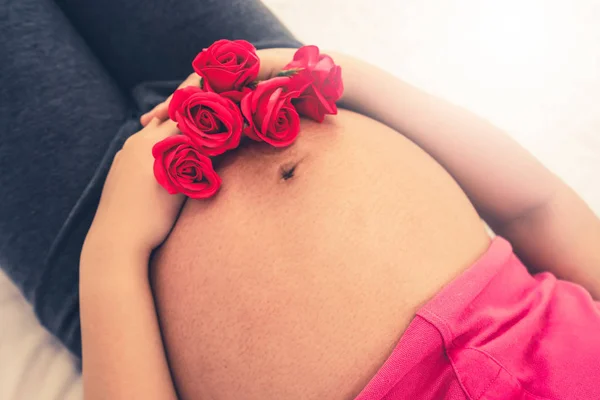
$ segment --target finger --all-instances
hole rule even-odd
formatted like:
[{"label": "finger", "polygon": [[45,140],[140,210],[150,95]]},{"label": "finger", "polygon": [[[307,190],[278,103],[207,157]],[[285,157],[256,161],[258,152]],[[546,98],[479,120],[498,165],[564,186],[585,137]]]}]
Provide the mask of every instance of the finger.
[{"label": "finger", "polygon": [[123,146],[123,149],[129,149],[128,152],[134,151],[135,152],[142,152],[142,154],[149,155],[148,149],[155,145],[157,143],[169,137],[180,134],[179,130],[176,123],[170,120],[162,122],[157,118],[153,118],[149,121],[147,126],[138,132],[128,137]]},{"label": "finger", "polygon": [[174,95],[170,95],[164,102],[160,103],[156,106],[149,112],[141,116],[140,121],[144,127],[152,118],[157,118],[162,121],[168,119],[168,106],[173,96]]},{"label": "finger", "polygon": [[140,121],[140,122],[144,127],[148,125],[148,123],[152,120],[153,116],[153,113],[156,107],[150,111],[149,112],[142,115],[141,114]]},{"label": "finger", "polygon": [[288,49],[277,48],[273,49],[268,49],[258,50],[257,53],[260,59],[260,70],[257,80],[266,80],[273,77],[285,67],[293,58],[296,49]]},{"label": "finger", "polygon": [[157,118],[162,121],[162,120],[166,120],[169,116],[168,111],[168,106],[173,96],[174,95],[170,95],[163,103],[161,103],[155,107],[151,116],[152,117]]},{"label": "finger", "polygon": [[152,110],[145,114],[140,117],[140,122],[143,126],[147,126],[150,121],[154,118],[158,118],[160,120],[164,120],[168,118],[168,105],[171,100],[173,96],[171,94],[165,101],[155,106]]},{"label": "finger", "polygon": [[161,122],[157,129],[156,130],[158,134],[162,137],[164,137],[173,136],[181,133],[177,125],[174,121],[169,120],[167,121]]},{"label": "finger", "polygon": [[136,134],[131,137],[134,139],[134,136],[140,136],[146,139],[143,140],[149,140],[153,143],[157,142],[168,137],[180,134],[180,130],[178,128],[176,123],[170,120],[162,121],[157,118],[152,118],[151,120],[145,128]]},{"label": "finger", "polygon": [[157,127],[160,125],[161,121],[161,120],[155,117],[153,118],[151,118],[147,124],[147,127],[151,128],[153,127]]},{"label": "finger", "polygon": [[[142,115],[140,118],[140,121],[143,126],[147,125],[151,119],[155,117],[161,120],[166,120],[168,117],[168,106],[173,96],[174,95],[170,95],[164,102],[160,103],[147,113]],[[179,89],[190,86],[200,86],[200,76],[195,73],[192,73],[179,85],[177,89]]]}]

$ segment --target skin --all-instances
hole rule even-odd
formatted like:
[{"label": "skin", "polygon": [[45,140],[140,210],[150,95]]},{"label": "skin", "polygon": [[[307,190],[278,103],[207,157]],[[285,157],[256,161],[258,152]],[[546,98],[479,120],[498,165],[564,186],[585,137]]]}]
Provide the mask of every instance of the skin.
[{"label": "skin", "polygon": [[[600,293],[600,222],[580,198],[501,131],[467,112],[424,93],[374,67],[337,54],[331,54],[343,68],[346,89],[342,104],[374,119],[343,112],[319,135],[320,126],[302,125],[303,134],[290,150],[272,154],[256,145],[238,152],[220,171],[229,188],[210,202],[187,202],[176,225],[175,221],[184,199],[166,194],[152,178],[150,148],[154,142],[177,132],[171,122],[163,122],[166,102],[141,120],[147,127],[129,140],[111,168],[94,223],[86,239],[81,258],[81,298],[84,388],[86,398],[166,399],[175,397],[148,278],[149,253],[162,243],[175,223],[174,231],[157,258],[155,282],[167,348],[177,383],[183,398],[200,393],[216,398],[274,398],[352,398],[375,372],[400,337],[416,308],[482,254],[487,244],[478,219],[464,193],[497,232],[510,240],[517,252],[534,269],[547,271],[585,286],[596,299]],[[270,50],[260,52],[263,78],[283,67],[294,51]],[[231,238],[260,226],[263,240],[233,240]],[[436,159],[460,185],[462,192],[444,170],[410,142],[392,130],[398,131]],[[294,178],[281,181],[281,167],[297,164]],[[215,360],[245,360],[246,365],[231,364],[228,374]],[[294,207],[310,211],[310,218],[299,218]],[[231,354],[226,346],[217,347],[221,341],[235,345]],[[205,253],[181,253],[196,246]],[[167,268],[191,274],[172,273],[169,280]],[[238,211],[219,198],[238,204]],[[339,251],[332,258],[327,246]],[[194,367],[190,376],[179,372]],[[177,308],[177,290],[182,304]],[[304,373],[313,379],[301,381]]]},{"label": "skin", "polygon": [[[219,170],[224,181],[223,189],[213,201],[187,201],[175,227],[154,261],[153,282],[163,335],[175,381],[182,398],[255,399],[273,398],[342,399],[355,397],[385,360],[421,305],[478,258],[489,246],[489,238],[480,219],[462,191],[439,165],[402,135],[368,118],[342,109],[337,116],[322,124],[303,120],[301,134],[293,146],[280,150],[254,143],[229,156]],[[284,180],[281,176],[285,167],[295,167],[294,177]]]},{"label": "skin", "polygon": [[83,246],[80,263],[80,305],[81,313],[84,398],[92,399],[176,399],[176,394],[170,376],[148,279],[148,267],[151,251],[161,243],[170,231],[184,200],[183,196],[171,196],[155,182],[152,172],[153,159],[151,149],[154,143],[178,132],[174,124],[154,119],[141,131],[130,138],[114,160],[106,180],[98,209]]}]

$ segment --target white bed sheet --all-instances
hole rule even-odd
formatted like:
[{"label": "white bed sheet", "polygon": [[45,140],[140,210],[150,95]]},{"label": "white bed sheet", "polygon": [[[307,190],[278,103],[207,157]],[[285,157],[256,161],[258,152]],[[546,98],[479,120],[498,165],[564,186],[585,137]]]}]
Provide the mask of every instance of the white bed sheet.
[{"label": "white bed sheet", "polygon": [[[444,0],[361,1],[354,0],[267,0],[265,1],[304,42],[318,44],[321,48],[341,50],[368,60],[419,86],[479,113],[505,129],[568,183],[600,214],[600,134],[600,24],[600,0]],[[9,280],[0,272],[0,400],[28,399],[48,400],[81,399],[81,380],[68,353],[37,323],[29,306]]]}]

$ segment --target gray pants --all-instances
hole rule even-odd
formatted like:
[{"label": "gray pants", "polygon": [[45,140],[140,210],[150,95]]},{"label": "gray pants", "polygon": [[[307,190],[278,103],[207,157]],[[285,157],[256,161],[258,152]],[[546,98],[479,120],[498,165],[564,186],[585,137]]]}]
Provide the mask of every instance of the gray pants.
[{"label": "gray pants", "polygon": [[191,71],[191,62],[198,51],[219,39],[246,39],[258,48],[279,47],[296,47],[300,45],[289,32],[258,0],[0,0],[0,265],[32,304],[42,324],[55,335],[77,356],[81,355],[78,291],[78,261],[82,244],[96,209],[103,182],[113,156],[128,136],[140,129],[137,117],[167,96]]}]

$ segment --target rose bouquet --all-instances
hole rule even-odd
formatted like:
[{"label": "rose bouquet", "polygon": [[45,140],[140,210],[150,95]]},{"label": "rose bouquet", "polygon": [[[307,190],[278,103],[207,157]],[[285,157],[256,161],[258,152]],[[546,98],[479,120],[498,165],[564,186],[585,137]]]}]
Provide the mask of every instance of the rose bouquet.
[{"label": "rose bouquet", "polygon": [[222,181],[214,169],[211,158],[238,147],[243,136],[280,148],[292,145],[300,132],[300,115],[322,123],[326,114],[337,114],[336,101],[341,98],[343,91],[340,67],[328,55],[320,54],[317,46],[304,46],[297,51],[289,64],[273,78],[257,82],[260,64],[255,47],[243,40],[219,40],[198,54],[191,65],[201,78],[200,87],[186,87],[175,92],[169,105],[169,116],[177,125],[182,134],[168,138],[156,144],[153,149],[155,178],[170,194],[181,193],[193,199],[209,198],[217,193]]}]

